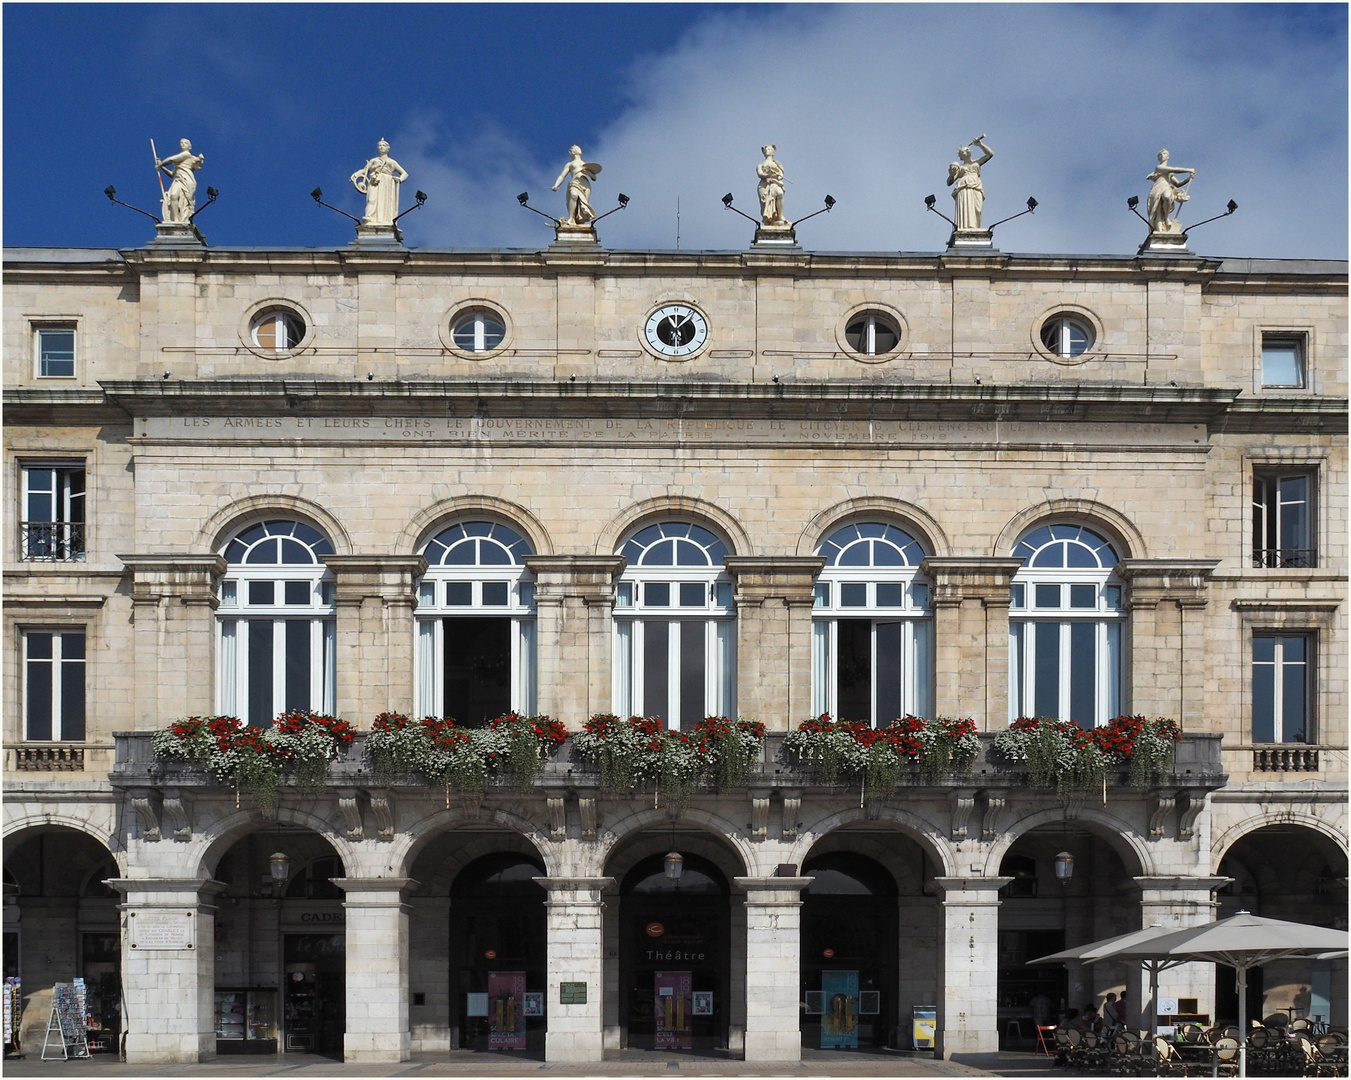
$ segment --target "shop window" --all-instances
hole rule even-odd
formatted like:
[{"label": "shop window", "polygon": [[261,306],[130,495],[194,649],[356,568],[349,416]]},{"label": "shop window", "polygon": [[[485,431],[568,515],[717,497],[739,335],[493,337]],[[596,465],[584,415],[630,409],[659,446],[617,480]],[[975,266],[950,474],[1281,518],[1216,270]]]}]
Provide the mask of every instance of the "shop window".
[{"label": "shop window", "polygon": [[1305,347],[1306,340],[1303,334],[1264,334],[1261,340],[1261,383],[1264,388],[1303,388],[1306,384]]},{"label": "shop window", "polygon": [[1122,602],[1122,584],[1113,571],[1120,558],[1110,542],[1091,530],[1071,523],[1037,527],[1022,537],[1012,554],[1026,560],[1013,579],[1010,618],[1010,719],[1034,715],[1072,721],[1089,730],[1122,712],[1123,637],[1126,615]]},{"label": "shop window", "polygon": [[322,559],[334,553],[332,543],[316,529],[300,521],[272,520],[249,525],[221,549],[228,565],[219,587],[217,712],[242,718],[249,726],[268,727],[279,713],[298,709],[333,712],[336,676],[333,578]]},{"label": "shop window", "polygon": [[72,325],[37,326],[34,332],[37,373],[40,378],[73,378],[75,374],[76,348],[76,328]]},{"label": "shop window", "polygon": [[1276,470],[1258,468],[1253,472],[1253,563],[1256,567],[1279,568],[1309,568],[1317,565],[1314,538],[1314,497],[1316,474],[1306,470]]},{"label": "shop window", "polygon": [[86,637],[83,631],[30,631],[23,634],[25,739],[32,741],[82,741],[86,736]]},{"label": "shop window", "polygon": [[20,527],[21,558],[27,561],[70,561],[84,559],[86,549],[85,498],[86,475],[84,462],[33,462],[23,466],[23,512]]},{"label": "shop window", "polygon": [[710,531],[694,523],[670,521],[646,526],[630,536],[619,549],[628,563],[616,589],[613,706],[621,714],[638,714],[658,718],[670,729],[689,728],[708,715],[735,716],[735,647],[736,629],[732,581],[723,566],[728,546]]},{"label": "shop window", "polygon": [[813,627],[813,713],[882,726],[903,715],[932,715],[933,631],[929,584],[918,571],[926,552],[920,542],[896,526],[868,521],[837,529],[818,546],[816,554],[827,560],[816,587]]},{"label": "shop window", "polygon": [[535,710],[536,685],[534,581],[523,560],[534,552],[528,540],[518,531],[502,523],[481,520],[456,523],[438,533],[422,549],[429,568],[418,586],[418,688],[417,713],[452,718],[463,725],[480,726],[511,710],[531,715]]},{"label": "shop window", "polygon": [[1254,633],[1252,640],[1252,742],[1257,743],[1312,743],[1311,717],[1313,642],[1311,634]]}]

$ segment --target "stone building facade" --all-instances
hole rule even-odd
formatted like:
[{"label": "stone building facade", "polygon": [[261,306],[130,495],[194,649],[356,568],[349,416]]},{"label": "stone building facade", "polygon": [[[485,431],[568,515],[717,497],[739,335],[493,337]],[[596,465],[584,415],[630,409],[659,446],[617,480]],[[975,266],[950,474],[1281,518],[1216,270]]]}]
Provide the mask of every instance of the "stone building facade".
[{"label": "stone building facade", "polygon": [[[213,249],[181,241],[128,250],[12,249],[5,252],[5,974],[21,976],[29,1033],[40,1032],[52,984],[84,976],[98,1028],[140,1062],[196,1061],[219,1052],[317,1050],[369,1062],[488,1045],[582,1063],[619,1049],[718,1049],[750,1061],[796,1061],[805,1047],[917,1047],[914,1009],[934,1009],[940,1056],[982,1055],[1033,1036],[1032,1020],[1127,989],[1137,1009],[1145,990],[1130,967],[1027,968],[1026,959],[1155,921],[1184,926],[1244,907],[1269,916],[1346,926],[1346,264],[1169,256],[626,251],[560,244],[546,250]],[[697,794],[674,816],[649,790],[612,798],[565,747],[528,794],[490,786],[480,800],[409,783],[380,785],[354,750],[320,791],[283,788],[275,819],[234,789],[153,760],[150,735],[182,716],[228,713],[265,725],[283,703],[333,711],[364,730],[381,711],[460,716],[509,706],[579,725],[596,712],[755,717],[769,728],[764,761],[745,788]],[[984,741],[972,771],[882,798],[816,781],[782,756],[782,733],[821,711],[884,722],[901,712],[974,718]],[[1019,715],[1059,715],[1092,726],[1122,712],[1175,718],[1185,733],[1170,774],[1145,790],[1111,782],[1070,798],[1034,789],[989,752],[992,736]],[[1345,961],[1270,966],[1256,1005],[1347,1020]],[[1163,976],[1180,1013],[1232,1016],[1225,974],[1194,964]],[[673,846],[687,858],[680,892],[659,871]],[[1068,850],[1076,872],[1057,881],[1054,856]],[[508,997],[524,1022],[488,1017]],[[283,880],[268,877],[272,852],[288,856]],[[672,1026],[665,998],[694,1014]]]}]

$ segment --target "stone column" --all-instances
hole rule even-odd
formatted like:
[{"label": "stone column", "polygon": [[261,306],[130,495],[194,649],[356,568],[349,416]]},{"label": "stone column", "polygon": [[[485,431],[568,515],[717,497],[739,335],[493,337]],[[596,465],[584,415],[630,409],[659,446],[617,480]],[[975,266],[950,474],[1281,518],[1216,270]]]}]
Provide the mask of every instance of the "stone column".
[{"label": "stone column", "polygon": [[416,581],[426,572],[426,561],[420,556],[329,555],[324,562],[335,577],[336,634],[336,713],[361,727],[383,711],[413,713],[415,631],[413,613],[416,603]]},{"label": "stone column", "polygon": [[799,556],[771,557],[739,556],[725,558],[726,569],[736,579],[737,635],[737,713],[761,721],[771,730],[788,730],[810,716],[812,666],[811,621],[815,581],[825,563],[823,558]]},{"label": "stone column", "polygon": [[1130,614],[1130,641],[1128,666],[1130,689],[1129,709],[1132,713],[1176,719],[1186,731],[1189,722],[1200,730],[1204,689],[1204,649],[1200,648],[1209,579],[1219,560],[1162,560],[1124,559],[1115,570],[1127,583],[1126,607]]},{"label": "stone column", "polygon": [[[603,891],[614,885],[614,878],[535,877],[535,881],[547,891],[547,928],[546,1061],[550,1063],[595,1063],[603,1059]],[[561,1001],[561,983],[584,983],[585,1002],[565,1004]]]},{"label": "stone column", "polygon": [[999,889],[1013,879],[1008,877],[935,877],[935,883],[943,892],[942,908],[944,926],[939,979],[940,995],[935,1053],[943,1059],[989,1054],[991,1062],[998,1051],[997,992]]},{"label": "stone column", "polygon": [[974,718],[980,731],[997,731],[1007,726],[1009,669],[1008,656],[1010,581],[1022,564],[1022,559],[970,557],[939,558],[930,556],[921,563],[921,570],[933,583],[933,604],[935,611],[935,714],[941,716]]},{"label": "stone column", "polygon": [[613,582],[626,565],[622,556],[570,556],[534,555],[523,560],[536,579],[537,711],[572,722],[584,722],[592,713],[610,710],[611,677]]},{"label": "stone column", "polygon": [[417,883],[408,878],[335,878],[332,883],[345,891],[346,988],[344,1062],[401,1062],[411,1057],[409,1013],[409,909],[405,892]]},{"label": "stone column", "polygon": [[187,1064],[216,1057],[214,978],[215,960],[215,895],[227,887],[222,882],[192,878],[111,879],[108,884],[122,894],[121,974],[127,1019],[126,1047],[128,1065]]},{"label": "stone column", "polygon": [[138,731],[163,727],[173,716],[214,714],[216,657],[214,612],[219,603],[214,582],[228,567],[221,555],[127,554],[118,556],[130,572],[135,646],[135,725]]},{"label": "stone column", "polygon": [[[1137,876],[1133,878],[1141,890],[1141,927],[1147,927],[1156,923],[1172,929],[1183,929],[1212,922],[1217,918],[1218,906],[1214,893],[1233,879],[1225,877],[1181,876]],[[1215,965],[1210,963],[1188,963],[1159,973],[1160,996],[1198,998],[1198,1011],[1214,1016]],[[1139,975],[1139,987],[1132,979],[1130,1008],[1133,1014],[1129,1022],[1133,1028],[1147,1029],[1150,1022],[1149,978]]]},{"label": "stone column", "polygon": [[811,877],[737,877],[734,883],[746,893],[746,998],[745,1061],[750,1062],[799,1062],[801,1058],[800,1007],[800,960],[801,890],[811,883]]}]

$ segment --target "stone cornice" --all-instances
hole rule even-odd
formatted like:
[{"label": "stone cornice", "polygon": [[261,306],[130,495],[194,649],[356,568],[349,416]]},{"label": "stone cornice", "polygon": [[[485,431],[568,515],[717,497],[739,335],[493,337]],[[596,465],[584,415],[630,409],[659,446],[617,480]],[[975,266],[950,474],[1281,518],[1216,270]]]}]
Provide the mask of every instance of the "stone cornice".
[{"label": "stone cornice", "polygon": [[227,569],[226,559],[217,554],[185,554],[150,553],[117,555],[132,574],[132,600],[139,602],[151,602],[170,597],[179,597],[186,601],[215,605],[218,601],[214,588],[214,580]]},{"label": "stone cornice", "polygon": [[977,599],[988,604],[1003,606],[1009,605],[1011,577],[1023,566],[1023,558],[971,557],[939,557],[929,556],[922,561],[920,570],[934,582],[933,603],[938,606],[957,604],[967,599]]}]

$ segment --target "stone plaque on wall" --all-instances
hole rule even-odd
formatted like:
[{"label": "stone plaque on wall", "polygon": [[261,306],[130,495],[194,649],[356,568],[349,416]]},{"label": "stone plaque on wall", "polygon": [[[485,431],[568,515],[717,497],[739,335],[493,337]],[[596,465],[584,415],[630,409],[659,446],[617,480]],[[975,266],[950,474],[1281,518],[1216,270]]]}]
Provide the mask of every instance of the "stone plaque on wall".
[{"label": "stone plaque on wall", "polygon": [[129,947],[134,950],[189,950],[194,948],[194,912],[181,910],[139,911],[128,913],[128,929]]},{"label": "stone plaque on wall", "polygon": [[560,982],[560,1004],[587,1004],[587,982]]}]

